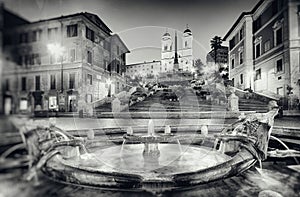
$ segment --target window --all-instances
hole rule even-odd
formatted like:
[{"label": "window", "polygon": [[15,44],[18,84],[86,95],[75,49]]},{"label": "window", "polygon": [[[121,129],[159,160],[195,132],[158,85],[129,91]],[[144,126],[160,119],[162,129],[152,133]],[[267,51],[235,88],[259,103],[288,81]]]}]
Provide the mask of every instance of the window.
[{"label": "window", "polygon": [[55,90],[56,88],[56,76],[57,75],[53,74],[51,75],[50,76],[50,90]]},{"label": "window", "polygon": [[111,72],[111,64],[108,64],[107,67],[107,71]]},{"label": "window", "polygon": [[41,36],[42,30],[36,30],[32,32],[32,40],[33,42],[40,41],[41,40]]},{"label": "window", "polygon": [[22,55],[18,57],[18,65],[23,65],[24,59]]},{"label": "window", "polygon": [[35,61],[35,54],[30,54],[29,57],[29,63],[30,65],[34,65],[35,63],[34,59]]},{"label": "window", "polygon": [[27,87],[27,81],[26,77],[22,77],[21,82],[21,89],[22,91],[26,91]]},{"label": "window", "polygon": [[233,77],[231,81],[232,81],[232,86],[234,86],[235,82],[234,84],[235,81]]},{"label": "window", "polygon": [[123,62],[123,64],[125,64],[126,58],[126,53],[122,53],[121,57]]},{"label": "window", "polygon": [[75,25],[68,25],[67,28],[67,37],[76,37],[77,35],[77,24],[73,24]]},{"label": "window", "polygon": [[121,54],[120,53],[120,49],[118,45],[117,47],[117,55]]},{"label": "window", "polygon": [[270,50],[270,40],[267,40],[264,44],[264,52],[268,52],[266,51]]},{"label": "window", "polygon": [[57,38],[58,32],[58,28],[56,27],[54,28],[48,28],[48,40],[56,40]]},{"label": "window", "polygon": [[235,61],[233,57],[231,60],[231,69],[234,69],[235,65]]},{"label": "window", "polygon": [[40,83],[40,76],[35,76],[35,90],[37,91],[41,90]]},{"label": "window", "polygon": [[282,72],[283,70],[283,61],[284,60],[280,59],[276,61],[276,71],[278,72]]},{"label": "window", "polygon": [[274,46],[278,46],[278,45],[282,44],[283,40],[283,23],[284,19],[282,17],[282,19],[275,22],[272,28],[273,28],[274,38]]},{"label": "window", "polygon": [[18,36],[20,36],[19,39],[19,43],[28,43],[28,33],[22,33]]},{"label": "window", "polygon": [[116,85],[117,87],[117,92],[119,92],[120,88],[120,83],[118,81]]},{"label": "window", "polygon": [[30,56],[29,55],[25,55],[24,60],[24,65],[26,66],[30,64]]},{"label": "window", "polygon": [[69,76],[69,89],[75,89],[75,73],[70,73]]},{"label": "window", "polygon": [[240,56],[239,61],[240,59],[240,64],[243,64],[243,58],[244,54],[242,50],[239,55]]},{"label": "window", "polygon": [[186,40],[185,42],[185,48],[189,47],[188,46],[188,44]]},{"label": "window", "polygon": [[33,54],[34,62],[35,65],[41,65],[41,61],[40,54]]},{"label": "window", "polygon": [[261,78],[261,69],[259,69],[257,70],[256,71],[255,79],[257,80],[260,80]]},{"label": "window", "polygon": [[283,96],[284,95],[283,92],[283,87],[278,87],[277,90],[277,94]]},{"label": "window", "polygon": [[104,60],[103,66],[104,64],[104,69],[107,70],[108,68],[107,69],[108,63],[108,61],[104,59],[103,62]]},{"label": "window", "polygon": [[255,57],[258,58],[261,54],[261,44],[259,43],[255,45]]},{"label": "window", "polygon": [[236,43],[235,44],[235,39],[234,38],[229,41],[229,46],[230,50],[233,49]]},{"label": "window", "polygon": [[3,41],[4,43],[4,45],[10,45],[14,43],[13,39],[11,35],[4,35]]},{"label": "window", "polygon": [[117,64],[117,73],[120,73],[120,66],[121,65]]},{"label": "window", "polygon": [[240,84],[243,84],[243,74],[240,74]]},{"label": "window", "polygon": [[110,42],[109,42],[105,40],[104,41],[104,49],[108,50],[109,52],[110,48]]},{"label": "window", "polygon": [[88,85],[92,85],[92,75],[91,74],[87,74],[87,83]]},{"label": "window", "polygon": [[283,36],[282,33],[282,27],[276,30],[275,31],[275,46],[282,44],[283,39],[282,36]]},{"label": "window", "polygon": [[90,29],[87,27],[86,28],[86,38],[94,42],[95,39],[94,35],[94,31]]},{"label": "window", "polygon": [[70,49],[69,52],[69,60],[70,62],[74,62],[76,58],[76,53],[75,49]]},{"label": "window", "polygon": [[167,52],[167,48],[168,48],[166,44],[164,47],[165,52],[166,50]]},{"label": "window", "polygon": [[240,39],[241,41],[244,37],[244,27],[241,28],[239,34],[240,32],[239,36],[240,34]]},{"label": "window", "polygon": [[92,64],[92,52],[91,51],[87,51],[87,62],[90,64]]}]

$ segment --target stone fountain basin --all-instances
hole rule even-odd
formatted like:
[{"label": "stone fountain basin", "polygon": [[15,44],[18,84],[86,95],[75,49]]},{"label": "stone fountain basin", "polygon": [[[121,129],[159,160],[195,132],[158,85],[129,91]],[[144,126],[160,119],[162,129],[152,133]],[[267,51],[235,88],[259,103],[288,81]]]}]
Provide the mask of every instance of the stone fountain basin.
[{"label": "stone fountain basin", "polygon": [[[159,157],[147,157],[143,156],[143,152],[144,144],[126,144],[104,148],[95,148],[90,150],[91,152],[87,154],[83,154],[78,157],[73,157],[67,158],[63,155],[56,155],[47,162],[43,170],[45,173],[56,180],[86,186],[94,186],[104,188],[131,189],[167,189],[180,187],[186,185],[190,185],[202,183],[217,179],[221,177],[225,177],[234,171],[231,166],[247,164],[249,160],[253,161],[253,157],[246,152],[240,155],[235,160],[231,157],[212,150],[211,148],[174,144],[158,144],[160,152]],[[223,166],[220,171],[219,166]]]}]

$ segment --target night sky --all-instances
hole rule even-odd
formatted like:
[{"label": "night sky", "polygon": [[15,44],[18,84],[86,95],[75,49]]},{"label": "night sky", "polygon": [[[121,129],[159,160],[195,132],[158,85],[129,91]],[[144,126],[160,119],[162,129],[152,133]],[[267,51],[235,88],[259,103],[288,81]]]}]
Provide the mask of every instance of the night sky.
[{"label": "night sky", "polygon": [[[192,31],[194,38],[194,54],[195,58],[201,58],[204,63],[205,58],[210,49],[210,39],[216,35],[223,37],[238,17],[244,11],[250,11],[259,0],[164,0],[3,0],[5,6],[16,13],[31,21],[35,21],[80,12],[90,12],[98,15],[108,26],[114,33],[118,33],[131,51],[128,57],[128,63],[134,63],[144,61],[160,60],[161,35],[167,30],[173,35],[176,29],[180,38],[180,32],[183,32],[187,24]],[[179,39],[179,49],[181,45]]]}]

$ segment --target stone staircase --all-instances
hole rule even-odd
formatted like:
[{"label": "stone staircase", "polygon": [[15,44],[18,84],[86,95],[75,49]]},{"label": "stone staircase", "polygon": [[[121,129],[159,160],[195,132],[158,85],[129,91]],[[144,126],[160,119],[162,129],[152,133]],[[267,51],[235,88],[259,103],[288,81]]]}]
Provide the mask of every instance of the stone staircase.
[{"label": "stone staircase", "polygon": [[255,111],[257,112],[264,113],[268,111],[268,104],[265,102],[260,101],[255,99],[251,99],[239,98],[239,110],[242,111]]},{"label": "stone staircase", "polygon": [[222,111],[226,110],[226,106],[213,104],[212,105],[212,101],[202,100],[197,96],[195,94],[191,89],[185,89],[181,92],[176,93],[176,95],[182,95],[180,96],[179,97],[179,101],[174,101],[162,100],[160,96],[162,94],[162,90],[158,92],[152,96],[147,98],[143,101],[130,106],[129,111],[134,112],[150,111],[157,112],[163,111],[170,112],[190,112],[213,111]]}]

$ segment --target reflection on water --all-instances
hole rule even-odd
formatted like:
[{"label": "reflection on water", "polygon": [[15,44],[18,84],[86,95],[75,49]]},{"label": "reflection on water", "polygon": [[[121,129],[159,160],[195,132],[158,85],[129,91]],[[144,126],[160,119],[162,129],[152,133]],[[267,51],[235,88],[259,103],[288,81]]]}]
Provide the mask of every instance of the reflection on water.
[{"label": "reflection on water", "polygon": [[[239,176],[198,186],[193,188],[163,193],[162,196],[205,196],[209,197],[214,196],[240,196],[238,197],[246,196],[257,197],[261,191],[270,190],[287,197],[299,196],[300,188],[300,174],[294,171],[289,170],[284,166],[274,165],[264,166],[262,174],[258,173],[254,168]],[[35,186],[31,183],[26,182],[22,180],[22,175],[24,172],[17,170],[11,173],[4,173],[0,174],[0,197],[18,197],[22,196],[26,197],[43,196],[47,197],[54,196],[79,197],[88,197],[97,196],[104,197],[108,196],[112,197],[127,196],[153,196],[153,194],[147,193],[123,191],[111,191],[73,186],[54,182],[50,180],[43,175],[41,175],[41,185]]]},{"label": "reflection on water", "polygon": [[[184,145],[172,144],[158,144],[158,148],[161,154],[156,158],[150,157],[150,158],[143,156],[144,144],[123,144],[123,145],[111,147],[103,149],[100,148],[90,151],[91,155],[88,159],[81,158],[79,166],[84,167],[92,167],[101,171],[118,172],[123,171],[133,173],[137,173],[143,176],[147,173],[154,177],[162,173],[167,174],[195,171],[206,168],[228,160],[230,157],[220,153],[208,148],[201,147],[193,147]],[[67,162],[75,163],[70,158]]]}]

